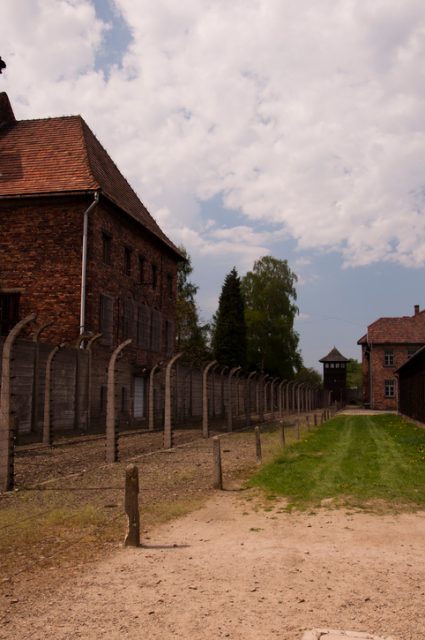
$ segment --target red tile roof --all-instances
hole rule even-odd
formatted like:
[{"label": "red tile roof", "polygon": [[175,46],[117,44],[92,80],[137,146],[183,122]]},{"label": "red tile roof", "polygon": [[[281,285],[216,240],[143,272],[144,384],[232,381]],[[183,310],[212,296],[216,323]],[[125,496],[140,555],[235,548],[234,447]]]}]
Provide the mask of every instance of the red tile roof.
[{"label": "red tile roof", "polygon": [[367,334],[358,340],[358,344],[376,343],[387,344],[425,344],[425,311],[421,311],[412,316],[380,318],[368,326]]},{"label": "red tile roof", "polygon": [[[79,116],[74,116],[15,121],[12,116],[7,123],[0,127],[0,198],[25,195],[58,194],[70,194],[83,191],[92,192],[97,190],[142,225],[180,256],[181,252],[162,231],[83,119]],[[0,94],[3,99],[6,94]]]}]

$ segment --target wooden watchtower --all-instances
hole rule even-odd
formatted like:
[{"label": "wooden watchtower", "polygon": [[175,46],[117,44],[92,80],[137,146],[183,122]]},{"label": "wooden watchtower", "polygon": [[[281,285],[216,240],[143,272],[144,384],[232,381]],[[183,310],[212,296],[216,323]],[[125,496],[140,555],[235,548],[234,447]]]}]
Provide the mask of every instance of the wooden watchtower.
[{"label": "wooden watchtower", "polygon": [[320,360],[324,367],[323,372],[324,390],[330,392],[330,403],[336,402],[345,403],[347,394],[346,388],[347,366],[348,359],[346,358],[334,347],[327,355]]}]

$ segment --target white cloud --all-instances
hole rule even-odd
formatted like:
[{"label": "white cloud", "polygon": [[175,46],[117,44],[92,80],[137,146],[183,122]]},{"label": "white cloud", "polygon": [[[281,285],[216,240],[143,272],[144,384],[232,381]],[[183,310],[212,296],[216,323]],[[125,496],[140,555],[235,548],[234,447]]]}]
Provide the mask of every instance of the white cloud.
[{"label": "white cloud", "polygon": [[[341,250],[346,265],[363,265],[382,260],[413,266],[425,265],[425,222],[424,199],[425,133],[423,119],[425,96],[425,6],[421,0],[377,0],[371,4],[351,0],[325,0],[314,4],[308,0],[214,0],[186,0],[183,4],[170,0],[116,0],[116,4],[131,29],[133,39],[120,65],[112,69],[107,79],[94,66],[106,24],[97,19],[90,0],[3,0],[0,29],[1,55],[9,65],[0,85],[9,92],[19,117],[81,112],[154,215],[175,240],[190,243],[202,255],[235,255],[242,265],[266,253],[273,235],[256,237],[255,225],[259,222],[291,234],[304,252],[312,249]],[[236,231],[204,227],[200,215],[200,201],[222,193],[225,206],[243,212],[246,222]]]}]

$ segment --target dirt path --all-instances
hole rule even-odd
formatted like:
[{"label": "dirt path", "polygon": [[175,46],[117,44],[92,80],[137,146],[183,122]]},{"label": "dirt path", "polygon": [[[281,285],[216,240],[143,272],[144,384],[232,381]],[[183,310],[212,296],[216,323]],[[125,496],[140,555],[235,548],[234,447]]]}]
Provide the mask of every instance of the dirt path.
[{"label": "dirt path", "polygon": [[75,579],[40,595],[35,584],[32,596],[16,602],[11,589],[7,620],[0,630],[0,638],[69,640],[79,638],[168,640],[172,638],[196,640],[223,638],[254,640],[277,637],[281,640],[300,640],[305,629],[328,627],[364,631],[403,640],[425,638],[424,585],[425,553],[425,513],[380,516],[343,510],[319,510],[315,513],[286,513],[281,502],[261,503],[251,491],[216,493],[203,509],[151,531],[143,549],[118,549],[108,560],[84,569]]}]

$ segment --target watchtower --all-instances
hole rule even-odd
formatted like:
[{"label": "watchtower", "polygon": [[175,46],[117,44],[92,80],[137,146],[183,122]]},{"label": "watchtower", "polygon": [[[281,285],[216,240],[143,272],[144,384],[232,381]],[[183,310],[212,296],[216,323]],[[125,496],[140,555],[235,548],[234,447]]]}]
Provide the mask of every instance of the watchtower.
[{"label": "watchtower", "polygon": [[320,360],[324,368],[323,373],[324,389],[330,392],[330,401],[331,403],[335,402],[346,403],[346,373],[347,375],[346,363],[349,361],[334,347],[328,354]]}]

